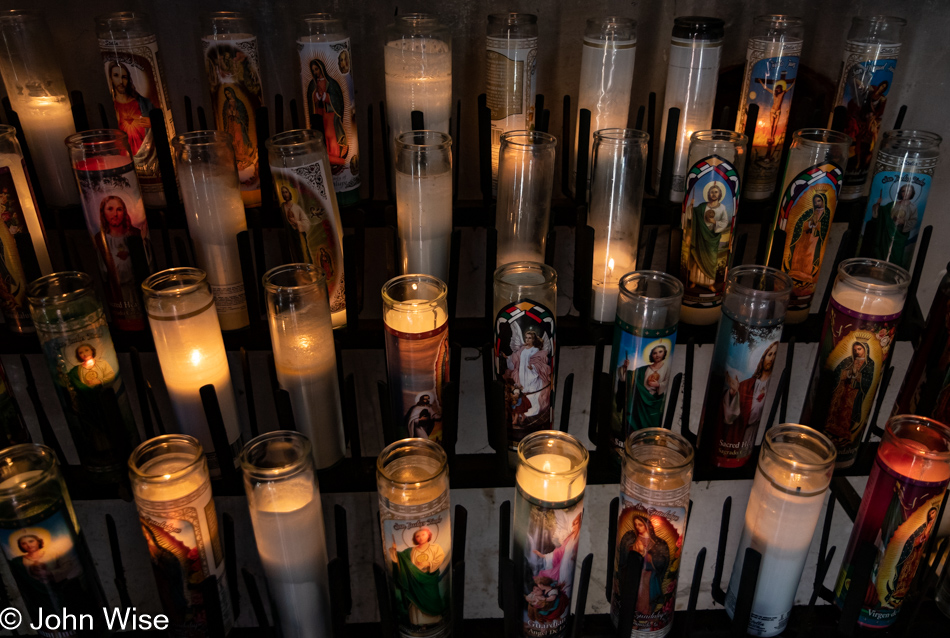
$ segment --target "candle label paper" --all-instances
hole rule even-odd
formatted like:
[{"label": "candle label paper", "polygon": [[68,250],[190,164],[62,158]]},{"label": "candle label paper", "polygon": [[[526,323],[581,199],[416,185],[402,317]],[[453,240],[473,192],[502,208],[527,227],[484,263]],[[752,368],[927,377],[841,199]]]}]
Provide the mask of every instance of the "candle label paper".
[{"label": "candle label paper", "polygon": [[547,307],[529,299],[525,300],[503,307],[496,317],[494,334],[496,378],[503,380],[505,391],[505,408],[509,447],[516,450],[519,442],[527,435],[538,430],[550,429],[553,421],[554,404],[556,335],[556,317]]},{"label": "candle label paper", "polygon": [[867,588],[858,622],[863,626],[876,628],[889,626],[895,621],[905,597],[909,591],[919,565],[925,560],[924,556],[930,536],[936,532],[935,524],[948,481],[924,482],[911,479],[896,472],[881,457],[879,452],[871,472],[862,502],[869,505],[862,509],[854,525],[855,532],[852,538],[835,587],[836,602],[841,608],[847,595],[854,566],[850,561],[854,558],[852,544],[872,543],[876,550],[870,583]]},{"label": "candle label paper", "polygon": [[328,42],[307,42],[297,41],[297,48],[300,58],[301,85],[304,90],[305,118],[306,126],[323,133],[329,159],[335,192],[342,193],[360,189],[360,173],[356,113],[355,82],[353,77],[350,38],[341,40]]},{"label": "candle label paper", "polygon": [[[163,612],[168,616],[172,635],[184,638],[198,638],[210,635],[217,612],[214,607],[219,603],[226,633],[233,624],[233,614],[225,571],[224,553],[219,534],[217,517],[209,480],[205,481],[197,489],[183,497],[168,502],[136,500],[141,528],[148,547]],[[217,593],[219,601],[208,600]]]},{"label": "candle label paper", "polygon": [[519,485],[516,495],[514,523],[516,561],[516,576],[522,580],[523,612],[523,635],[527,638],[540,638],[565,635],[570,614],[579,539],[584,509],[583,495],[569,503],[556,509],[547,507],[525,494]]},{"label": "candle label paper", "polygon": [[822,261],[836,208],[841,184],[842,172],[840,167],[830,163],[823,163],[804,170],[789,182],[783,194],[777,214],[776,228],[786,233],[785,243],[783,248],[782,269],[794,280],[789,310],[808,310],[815,292]]},{"label": "candle label paper", "polygon": [[751,325],[738,320],[724,310],[721,318],[706,391],[701,422],[700,446],[714,466],[729,468],[741,467],[749,461],[755,442],[756,435],[763,418],[767,418],[766,400],[773,377],[778,375],[775,365],[783,326],[783,319],[760,325]]},{"label": "candle label paper", "polygon": [[[142,195],[131,163],[100,170],[88,170],[82,161],[75,166],[87,226],[99,255],[99,263],[111,315],[117,326],[124,330],[144,330],[146,326],[140,284],[153,271],[150,238]],[[91,166],[95,166],[99,157],[88,161]],[[119,161],[127,158],[114,158]]]},{"label": "candle label paper", "polygon": [[623,321],[618,317],[615,322],[613,346],[611,352],[612,423],[613,443],[616,452],[621,455],[627,435],[632,431],[652,427],[661,427],[666,403],[666,393],[671,376],[672,355],[676,341],[677,325],[655,330],[639,329]]},{"label": "candle label paper", "polygon": [[[755,39],[749,41],[742,99],[746,100],[737,120],[736,131],[741,133],[745,131],[748,108],[754,104],[758,106],[758,113],[746,175],[746,189],[769,193],[773,190],[780,167],[781,157],[799,64],[799,57],[802,47],[802,42],[777,44]],[[781,56],[767,57],[779,45]]]},{"label": "candle label paper", "polygon": [[380,515],[383,538],[383,550],[391,569],[393,610],[398,622],[400,637],[440,638],[450,636],[452,627],[452,602],[451,589],[452,539],[448,491],[433,502],[414,506],[397,505],[380,497]]},{"label": "candle label paper", "polygon": [[657,636],[664,635],[672,623],[681,553],[685,535],[690,486],[687,481],[681,488],[670,490],[652,490],[624,479],[617,528],[617,538],[610,612],[615,624],[619,622],[621,610],[620,586],[625,581],[629,568],[639,567],[638,587],[635,595],[627,598],[635,603],[634,631],[655,632]]},{"label": "candle label paper", "polygon": [[926,326],[922,337],[909,366],[893,409],[892,415],[903,414],[912,414],[932,418],[944,424],[950,423],[950,300],[944,287],[938,289],[930,309]]},{"label": "candle label paper", "polygon": [[877,171],[872,180],[859,249],[859,255],[891,262],[909,270],[913,257],[937,159],[929,160],[927,168],[919,166],[901,171],[899,167],[903,159],[879,152],[876,167]]},{"label": "candle label paper", "polygon": [[393,420],[397,425],[397,438],[415,437],[438,441],[442,441],[442,388],[449,380],[449,359],[448,322],[433,330],[422,333],[406,333],[392,329],[389,325],[385,326],[387,366],[389,389],[393,402]]},{"label": "candle label paper", "polygon": [[819,355],[822,365],[816,368],[817,378],[813,378],[803,410],[802,419],[826,435],[834,444],[838,452],[838,463],[854,459],[864,427],[870,414],[878,386],[888,363],[901,313],[884,316],[867,315],[844,307],[832,296],[825,318]]},{"label": "candle label paper", "polygon": [[[0,166],[0,234],[0,298],[0,304],[8,329],[17,332],[28,332],[33,330],[26,295],[28,278],[22,262],[17,244],[18,236],[30,240],[29,233],[11,170],[8,166]],[[28,240],[27,244],[32,248],[32,242]]]},{"label": "candle label paper", "polygon": [[[36,514],[16,521],[0,520],[0,545],[33,623],[40,623],[40,617],[59,616],[68,611],[70,615],[90,614],[98,620],[105,602],[92,559],[82,534],[73,527],[71,512],[63,499]],[[89,634],[90,626],[87,622],[83,629],[39,630],[39,635],[51,638],[64,638]]]},{"label": "candle label paper", "polygon": [[150,193],[162,193],[162,184],[158,166],[157,150],[152,135],[149,112],[156,108],[162,109],[169,143],[176,135],[168,100],[168,92],[158,56],[157,39],[153,34],[142,38],[115,40],[99,39],[99,45],[103,62],[103,67],[113,101],[119,129],[126,134],[134,159],[135,166],[143,191]]},{"label": "candle label paper", "polygon": [[893,81],[901,45],[893,44],[882,46],[849,41],[845,49],[844,68],[834,103],[835,107],[842,106],[848,111],[844,133],[851,137],[852,141],[845,177],[846,186],[862,187],[866,181],[878,140],[888,95]]},{"label": "candle label paper", "polygon": [[218,129],[227,133],[231,139],[242,191],[255,191],[260,189],[258,143],[256,124],[256,109],[264,105],[260,72],[257,38],[251,36],[225,40],[216,40],[211,37],[202,38],[205,67],[210,87],[215,119]]},{"label": "candle label paper", "polygon": [[724,158],[714,155],[699,160],[689,170],[682,212],[683,243],[681,252],[680,277],[684,284],[683,305],[695,308],[713,308],[721,305],[726,272],[731,251],[736,211],[739,202],[740,182],[738,174],[734,166]]},{"label": "candle label paper", "polygon": [[344,263],[342,248],[342,227],[329,185],[325,165],[321,159],[310,164],[294,167],[270,167],[282,212],[290,234],[291,251],[295,260],[312,264],[321,268],[327,284],[331,314],[345,310]]}]

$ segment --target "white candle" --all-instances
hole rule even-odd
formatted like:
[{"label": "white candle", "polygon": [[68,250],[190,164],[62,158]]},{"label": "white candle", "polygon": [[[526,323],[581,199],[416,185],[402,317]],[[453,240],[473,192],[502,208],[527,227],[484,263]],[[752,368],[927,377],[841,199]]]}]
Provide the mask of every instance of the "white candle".
[{"label": "white candle", "polygon": [[450,171],[438,175],[416,176],[396,171],[397,221],[401,252],[401,274],[428,274],[447,282],[449,278],[449,265],[451,248],[452,220],[452,175]]},{"label": "white candle", "polygon": [[619,283],[622,276],[634,270],[636,258],[627,242],[603,240],[595,243],[594,254],[592,289],[592,320],[603,323],[612,323],[616,316],[616,311],[619,292]]},{"label": "white candle", "polygon": [[385,81],[388,125],[393,138],[404,132],[412,130],[411,111],[421,111],[424,116],[424,129],[449,133],[449,122],[452,109],[452,58],[449,43],[429,38],[421,39],[404,39],[390,41],[385,48]]},{"label": "white candle", "polygon": [[[20,206],[23,213],[42,275],[52,274],[53,270],[46,243],[44,230],[27,176],[24,168],[23,161],[20,155],[2,153],[0,157],[0,167],[8,168],[13,179],[14,185]],[[70,169],[70,178],[74,183],[74,178]],[[68,165],[68,155],[64,154]]]},{"label": "white candle", "polygon": [[78,204],[78,194],[74,185],[75,181],[68,154],[63,151],[63,141],[76,132],[71,106],[67,97],[44,97],[28,98],[17,102],[14,107],[20,120],[44,197],[49,205],[60,207]]},{"label": "white candle", "polygon": [[[572,500],[583,494],[586,486],[586,473],[579,476],[574,475],[567,477],[562,476],[540,475],[526,470],[523,466],[519,466],[516,479],[519,488],[531,497],[547,503],[557,503]],[[547,473],[563,473],[571,470],[572,462],[570,458],[562,455],[548,453],[534,456],[527,459],[527,463],[537,470]]]}]

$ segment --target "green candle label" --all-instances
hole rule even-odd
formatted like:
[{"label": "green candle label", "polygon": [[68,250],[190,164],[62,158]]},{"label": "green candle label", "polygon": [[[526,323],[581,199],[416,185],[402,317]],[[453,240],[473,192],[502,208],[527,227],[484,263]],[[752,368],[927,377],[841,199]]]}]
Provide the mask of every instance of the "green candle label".
[{"label": "green candle label", "polygon": [[924,172],[909,173],[884,169],[882,152],[878,162],[878,171],[872,180],[859,251],[859,255],[891,262],[906,269],[910,269],[933,176]]}]

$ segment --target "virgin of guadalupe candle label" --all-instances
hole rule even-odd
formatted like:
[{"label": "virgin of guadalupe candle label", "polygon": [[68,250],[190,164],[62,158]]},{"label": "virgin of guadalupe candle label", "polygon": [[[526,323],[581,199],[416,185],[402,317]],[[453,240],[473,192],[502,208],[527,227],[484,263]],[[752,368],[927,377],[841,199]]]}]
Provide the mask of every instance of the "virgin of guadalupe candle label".
[{"label": "virgin of guadalupe candle label", "polygon": [[713,155],[699,161],[692,166],[687,176],[687,188],[682,211],[683,244],[681,255],[681,277],[685,285],[683,305],[699,308],[717,307],[721,304],[722,294],[732,241],[734,224],[740,186],[739,176],[732,164],[720,157]]},{"label": "virgin of guadalupe candle label", "polygon": [[395,330],[386,324],[385,330],[388,376],[391,396],[395,397],[393,419],[395,423],[402,421],[402,426],[397,433],[399,438],[413,437],[442,441],[442,392],[443,384],[449,382],[449,357],[448,324],[444,323],[439,328],[423,333],[406,333]]},{"label": "virgin of guadalupe candle label", "polygon": [[350,39],[328,42],[296,42],[300,59],[301,79],[306,107],[305,118],[307,127],[323,133],[328,154],[335,192],[342,193],[360,188],[358,144],[356,114],[355,85],[352,72]]},{"label": "virgin of guadalupe candle label", "polygon": [[566,507],[549,508],[529,497],[519,487],[517,491],[514,536],[516,540],[515,548],[521,567],[523,606],[523,637],[540,638],[560,635],[565,631],[569,620],[579,539],[584,508],[583,495]]},{"label": "virgin of guadalupe candle label", "polygon": [[702,419],[703,426],[702,445],[713,452],[713,464],[719,467],[740,467],[747,462],[754,446],[757,432],[765,413],[766,400],[772,378],[776,374],[775,366],[783,325],[782,320],[764,325],[747,325],[724,311],[721,318],[704,404]]},{"label": "virgin of guadalupe candle label", "polygon": [[936,159],[932,161],[931,167],[924,172],[908,173],[888,170],[885,161],[892,167],[900,164],[901,158],[887,156],[882,152],[878,154],[877,172],[872,179],[868,204],[865,216],[860,255],[888,261],[906,269],[910,268],[920,227],[920,220],[926,207]]},{"label": "virgin of guadalupe candle label", "polygon": [[448,491],[435,501],[419,506],[399,506],[381,498],[380,511],[384,551],[392,575],[394,612],[396,616],[401,636],[435,638],[451,635],[451,576],[452,540]]},{"label": "virgin of guadalupe candle label", "polygon": [[213,107],[218,130],[225,131],[231,140],[242,190],[251,191],[260,189],[256,119],[256,109],[264,105],[259,68],[257,37],[252,37],[224,40],[202,39],[206,71],[211,89]]},{"label": "virgin of guadalupe candle label", "polygon": [[331,200],[324,163],[320,159],[312,164],[294,167],[270,167],[283,215],[289,228],[291,249],[295,259],[321,267],[327,284],[331,314],[345,309],[344,264],[342,249],[342,228],[338,227],[334,214],[334,204]]},{"label": "virgin of guadalupe candle label", "polygon": [[671,490],[652,490],[624,479],[617,529],[617,543],[611,599],[611,615],[615,623],[619,622],[621,610],[621,584],[627,581],[629,570],[636,569],[640,576],[633,581],[637,583],[635,593],[626,597],[636,608],[633,629],[637,631],[666,633],[673,620],[676,588],[683,542],[685,536],[690,487],[688,483],[679,488]]},{"label": "virgin of guadalupe candle label", "polygon": [[[12,175],[9,167],[0,167],[0,232],[0,287],[0,306],[9,328],[22,331],[31,325],[30,313],[26,303],[27,276],[19,253],[17,237],[22,235],[29,240],[28,230]],[[31,247],[33,242],[27,242]]]},{"label": "virgin of guadalupe candle label", "polygon": [[204,482],[197,490],[179,499],[165,502],[137,500],[141,530],[147,544],[163,610],[171,623],[173,635],[184,638],[199,638],[210,634],[216,620],[215,601],[208,599],[217,594],[225,632],[230,631],[233,621],[233,614],[225,571],[224,553],[219,535],[217,518],[210,482]]},{"label": "virgin of guadalupe candle label", "polygon": [[503,381],[505,389],[505,406],[509,445],[513,450],[526,435],[539,430],[549,429],[553,420],[554,400],[556,331],[555,316],[548,308],[531,300],[527,299],[503,308],[496,317],[494,332],[497,377]]},{"label": "virgin of guadalupe candle label", "polygon": [[786,233],[782,259],[783,269],[792,278],[793,286],[789,310],[808,310],[815,292],[823,257],[830,231],[841,183],[842,171],[840,167],[826,162],[804,170],[789,183],[783,194],[778,211],[776,228]]}]

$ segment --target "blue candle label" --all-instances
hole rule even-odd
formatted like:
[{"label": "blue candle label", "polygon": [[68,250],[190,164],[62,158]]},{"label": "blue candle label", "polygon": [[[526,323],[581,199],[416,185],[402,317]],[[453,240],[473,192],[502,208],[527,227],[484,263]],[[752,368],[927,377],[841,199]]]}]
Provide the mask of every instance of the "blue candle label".
[{"label": "blue candle label", "polygon": [[392,402],[392,417],[396,432],[386,434],[392,440],[407,438],[423,438],[441,442],[443,437],[443,385],[449,381],[449,358],[448,325],[446,321],[437,329],[421,333],[404,333],[385,325],[386,354],[389,389]]},{"label": "blue candle label", "polygon": [[26,302],[26,291],[28,280],[17,244],[18,237],[30,238],[29,233],[23,213],[11,170],[3,165],[0,169],[0,224],[0,288],[0,306],[8,328],[17,332],[28,332],[33,330],[29,309]]},{"label": "blue candle label", "polygon": [[933,168],[926,172],[906,172],[887,170],[881,161],[893,159],[881,152],[877,166],[878,171],[872,179],[859,250],[859,255],[891,262],[906,269],[910,268],[929,195],[932,178]]}]

